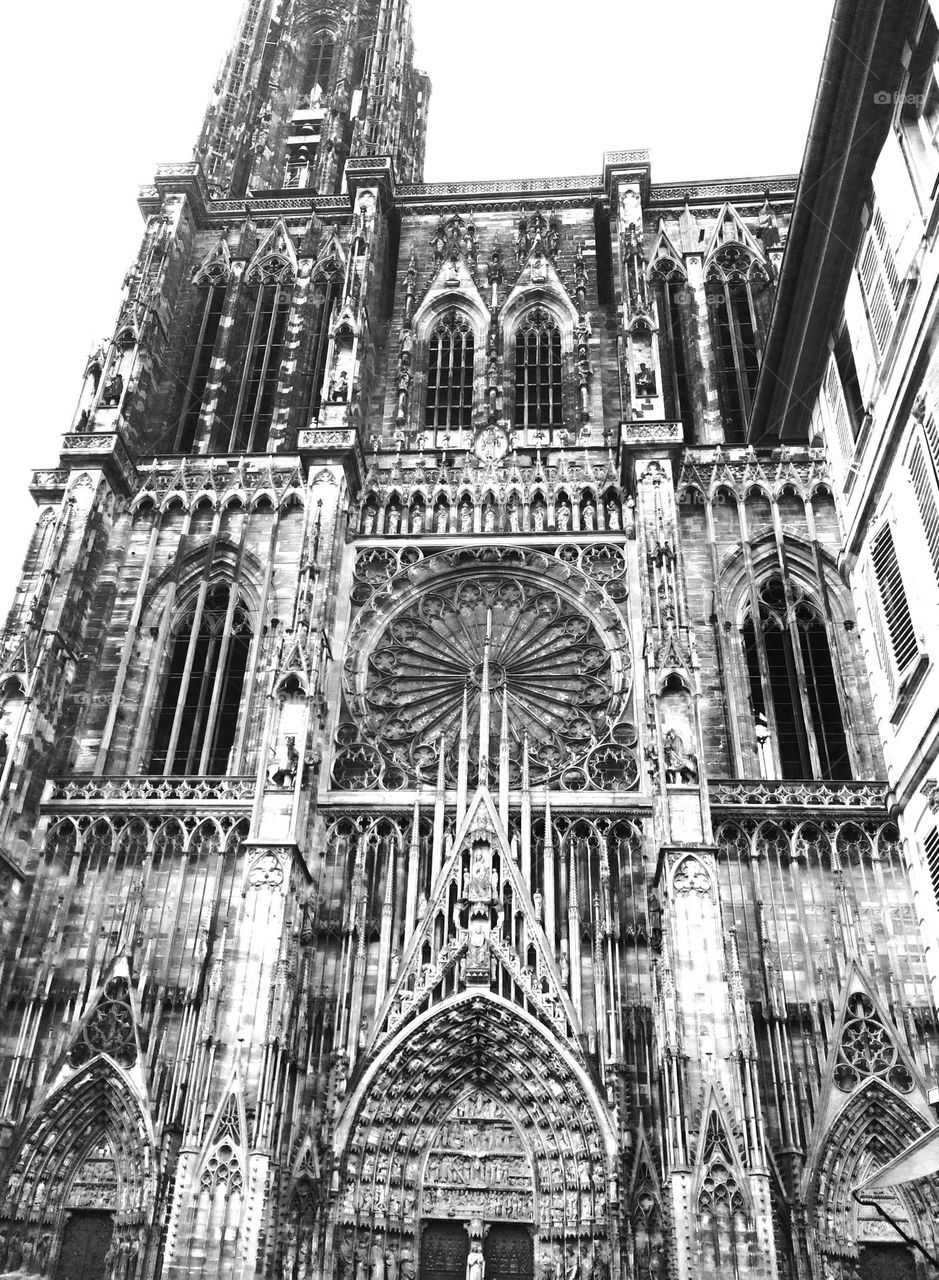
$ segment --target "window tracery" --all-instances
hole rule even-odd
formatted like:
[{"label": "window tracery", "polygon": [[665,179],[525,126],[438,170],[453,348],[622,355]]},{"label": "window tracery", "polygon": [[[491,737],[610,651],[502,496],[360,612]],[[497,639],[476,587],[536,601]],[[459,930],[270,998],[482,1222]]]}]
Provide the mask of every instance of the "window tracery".
[{"label": "window tracery", "polygon": [[515,426],[529,429],[561,427],[563,423],[563,379],[561,334],[556,319],[546,308],[536,307],[525,314],[515,336]]},{"label": "window tracery", "polygon": [[819,613],[795,584],[773,576],[758,589],[758,616],[751,610],[744,623],[742,634],[754,716],[765,718],[782,778],[850,779],[852,771],[834,667],[826,629]]},{"label": "window tracery", "polygon": [[872,1000],[860,991],[849,998],[833,1077],[837,1088],[843,1092],[851,1092],[866,1080],[883,1079],[899,1092],[906,1094],[912,1092],[914,1085],[913,1077],[901,1059],[897,1048],[880,1018]]},{"label": "window tracery", "polygon": [[651,279],[657,304],[666,406],[666,415],[682,422],[686,441],[692,440],[694,423],[691,388],[686,353],[688,319],[691,297],[685,272],[671,259],[662,257],[656,261],[651,272]]},{"label": "window tracery", "polygon": [[231,358],[232,388],[226,409],[221,412],[217,431],[220,447],[226,451],[263,452],[267,446],[274,415],[276,397],[285,345],[296,270],[289,259],[278,254],[272,254],[257,263],[248,279],[249,308],[239,323],[239,338]]},{"label": "window tracery", "polygon": [[757,300],[769,283],[765,270],[741,244],[725,243],[713,256],[707,272],[708,303],[712,340],[717,363],[723,410],[725,441],[733,443],[743,441],[757,382],[761,352]]},{"label": "window tracery", "polygon": [[149,772],[170,774],[174,772],[228,773],[228,757],[234,742],[252,635],[248,611],[227,584],[216,583],[176,627],[171,645],[169,667],[165,680]]},{"label": "window tracery", "polygon": [[472,425],[475,351],[475,336],[467,316],[453,308],[440,320],[431,333],[428,350],[428,366],[425,411],[425,425],[432,430],[441,429],[446,431],[469,429]]}]

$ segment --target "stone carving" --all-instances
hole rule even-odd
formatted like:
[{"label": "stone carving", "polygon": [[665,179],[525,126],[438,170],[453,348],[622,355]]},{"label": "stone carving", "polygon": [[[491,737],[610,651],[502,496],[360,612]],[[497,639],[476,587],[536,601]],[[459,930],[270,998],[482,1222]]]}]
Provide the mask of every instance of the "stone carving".
[{"label": "stone carving", "polygon": [[695,783],[698,778],[697,758],[685,749],[682,739],[674,729],[670,729],[665,735],[663,749],[666,782],[671,785],[687,785]]},{"label": "stone carving", "polygon": [[106,985],[99,1001],[69,1052],[68,1059],[71,1067],[81,1067],[97,1054],[107,1054],[123,1067],[130,1068],[136,1063],[138,1055],[128,980],[123,977],[114,977]]},{"label": "stone carving", "polygon": [[897,1047],[877,1013],[873,1001],[864,993],[856,993],[849,998],[833,1077],[835,1085],[843,1092],[850,1093],[868,1078],[882,1078],[901,1093],[910,1093],[914,1086],[913,1077],[901,1059]]}]

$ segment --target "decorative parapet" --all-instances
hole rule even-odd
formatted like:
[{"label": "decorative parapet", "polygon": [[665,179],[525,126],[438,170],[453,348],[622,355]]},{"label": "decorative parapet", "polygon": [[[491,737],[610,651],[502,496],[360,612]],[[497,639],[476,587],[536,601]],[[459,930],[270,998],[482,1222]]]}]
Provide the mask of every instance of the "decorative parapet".
[{"label": "decorative parapet", "polygon": [[151,807],[163,809],[188,808],[195,804],[202,808],[218,805],[227,810],[234,808],[250,809],[253,804],[257,779],[252,776],[222,777],[171,777],[145,775],[98,777],[80,775],[61,780],[51,780],[47,785],[42,807],[45,812],[57,812],[64,809],[73,810],[79,805],[98,806],[112,810],[126,806],[138,810]]},{"label": "decorative parapet", "polygon": [[794,198],[798,181],[798,175],[779,175],[765,178],[758,177],[746,179],[652,185],[649,194],[649,202],[654,205],[673,204],[682,206],[687,202],[705,202],[719,205],[728,200],[736,203],[752,198],[753,202],[762,205],[767,190],[771,197]]},{"label": "decorative parapet", "polygon": [[629,421],[623,423],[621,429],[621,438],[623,446],[627,448],[642,448],[652,446],[682,446],[684,438],[682,422]]},{"label": "decorative parapet", "polygon": [[298,450],[305,464],[339,463],[343,466],[349,486],[356,492],[362,481],[365,471],[364,457],[357,431],[354,427],[319,427],[315,426],[298,433]]},{"label": "decorative parapet", "polygon": [[79,434],[68,434],[63,438],[60,462],[73,468],[78,467],[99,468],[105,472],[112,486],[126,494],[131,493],[136,483],[136,469],[128,454],[125,444],[117,432],[88,432]]},{"label": "decorative parapet", "polygon": [[182,502],[185,510],[196,502],[207,500],[214,504],[222,505],[235,496],[249,507],[262,496],[278,507],[303,495],[305,486],[300,459],[295,455],[264,455],[232,461],[205,457],[156,459],[140,467],[141,479],[133,498],[135,505],[149,498],[162,509],[170,502]]},{"label": "decorative parapet", "polygon": [[38,470],[33,472],[29,486],[30,492],[37,503],[42,504],[59,502],[64,497],[71,472],[67,469],[57,469],[55,470]]},{"label": "decorative parapet", "polygon": [[882,815],[886,809],[887,783],[874,781],[856,782],[826,782],[810,781],[800,782],[756,780],[718,780],[709,783],[711,807],[715,809],[766,808],[868,810]]},{"label": "decorative parapet", "polygon": [[821,485],[831,488],[831,477],[824,451],[817,449],[783,447],[758,451],[752,448],[718,446],[685,449],[677,486],[678,492],[691,495],[694,491],[710,499],[720,490],[726,490],[741,498],[753,487],[761,488],[766,494],[774,496],[788,486],[807,498]]}]

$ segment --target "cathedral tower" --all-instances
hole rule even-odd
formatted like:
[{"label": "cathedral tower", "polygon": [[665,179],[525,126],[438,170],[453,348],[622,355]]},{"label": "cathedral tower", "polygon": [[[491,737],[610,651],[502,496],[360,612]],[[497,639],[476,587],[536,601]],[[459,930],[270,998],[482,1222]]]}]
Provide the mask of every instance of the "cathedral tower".
[{"label": "cathedral tower", "polygon": [[109,343],[91,356],[57,467],[33,474],[39,519],[0,651],[4,876],[0,1108],[0,1272],[85,1280],[273,1276],[286,1280],[705,1280],[847,1280],[911,1262],[902,1232],[935,1242],[939,1198],[929,1182],[888,1194],[889,1231],[851,1189],[935,1123],[936,1015],[901,844],[891,817],[852,603],[838,569],[839,531],[825,454],[804,442],[753,450],[744,442],[796,187],[793,177],[657,186],[644,150],[609,153],[598,176],[434,185],[421,181],[428,82],[414,68],[407,0],[249,0],[192,162],[162,167],[139,196],[146,227]]}]

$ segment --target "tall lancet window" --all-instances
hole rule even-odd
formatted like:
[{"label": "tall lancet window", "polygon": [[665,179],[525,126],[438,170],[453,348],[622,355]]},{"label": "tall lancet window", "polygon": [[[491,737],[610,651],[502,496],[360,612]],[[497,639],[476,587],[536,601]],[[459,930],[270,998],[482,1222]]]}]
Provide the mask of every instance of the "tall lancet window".
[{"label": "tall lancet window", "polygon": [[468,428],[472,425],[475,337],[466,317],[452,309],[434,328],[429,342],[425,423],[427,427],[447,429]]},{"label": "tall lancet window", "polygon": [[190,343],[185,360],[184,374],[186,378],[184,404],[178,427],[175,448],[177,452],[188,453],[193,449],[206,390],[209,380],[213,355],[224,307],[227,283],[225,278],[208,279],[200,284],[193,316]]},{"label": "tall lancet window", "polygon": [[685,440],[692,441],[694,424],[691,389],[686,348],[686,333],[690,308],[689,286],[682,270],[672,259],[661,258],[656,261],[651,277],[657,304],[660,333],[664,340],[661,345],[666,413],[674,420],[683,422]]},{"label": "tall lancet window", "polygon": [[234,744],[252,636],[248,612],[229,586],[216,583],[177,625],[170,645],[169,668],[164,685],[149,772],[220,774],[228,771],[230,753]]},{"label": "tall lancet window", "polygon": [[841,780],[852,778],[846,734],[830,647],[824,623],[815,608],[791,586],[789,599],[781,579],[773,577],[760,587],[758,617],[751,612],[744,623],[743,638],[754,716],[763,717],[776,749],[776,762],[782,778]]},{"label": "tall lancet window", "polygon": [[273,421],[282,360],[286,341],[294,278],[292,269],[288,263],[276,259],[268,261],[250,283],[250,309],[241,327],[241,341],[233,356],[232,369],[238,378],[236,399],[230,421],[223,424],[223,433],[227,429],[228,439],[222,436],[221,447],[229,451],[262,452],[266,450]]},{"label": "tall lancet window", "polygon": [[300,89],[299,109],[316,109],[329,90],[335,53],[335,43],[331,36],[324,33],[315,39],[309,50]]},{"label": "tall lancet window", "polygon": [[718,373],[725,441],[738,444],[744,441],[747,423],[756,389],[761,351],[757,317],[757,299],[767,286],[767,277],[762,267],[739,245],[729,244],[723,246],[714,257],[707,275],[707,296],[712,342]]},{"label": "tall lancet window", "polygon": [[544,308],[536,308],[527,313],[516,333],[515,426],[532,428],[557,427],[563,424],[561,334],[554,317]]}]

